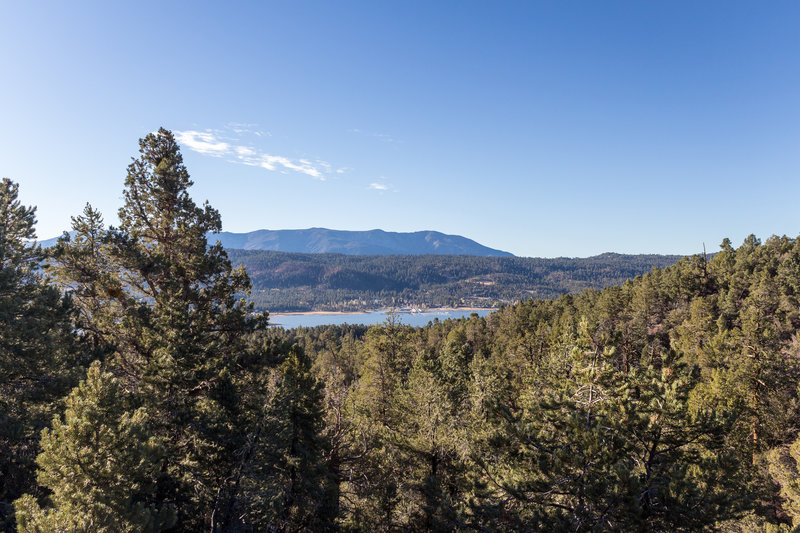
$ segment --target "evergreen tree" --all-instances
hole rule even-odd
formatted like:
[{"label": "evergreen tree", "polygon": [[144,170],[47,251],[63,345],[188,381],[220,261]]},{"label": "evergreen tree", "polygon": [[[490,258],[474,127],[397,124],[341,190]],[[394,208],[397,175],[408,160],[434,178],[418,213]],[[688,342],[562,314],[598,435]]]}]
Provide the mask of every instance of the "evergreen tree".
[{"label": "evergreen tree", "polygon": [[719,520],[735,517],[748,501],[738,491],[737,465],[724,451],[724,435],[727,427],[710,412],[691,413],[687,399],[692,383],[684,368],[672,365],[662,358],[647,362],[662,368],[642,365],[630,374],[621,372],[614,367],[614,349],[590,334],[583,320],[572,356],[568,374],[544,390],[527,388],[520,392],[519,405],[495,403],[491,408],[501,419],[499,430],[490,440],[495,450],[472,456],[479,470],[475,487],[475,510],[481,520],[497,528],[593,531],[656,531],[701,530]]},{"label": "evergreen tree", "polygon": [[767,454],[768,467],[771,478],[780,486],[780,494],[783,500],[782,507],[790,519],[795,531],[800,529],[800,438],[787,446],[773,449]]},{"label": "evergreen tree", "polygon": [[111,343],[118,324],[117,320],[121,314],[118,302],[125,292],[109,251],[108,233],[103,223],[102,214],[87,203],[81,215],[72,218],[72,234],[65,233],[49,253],[49,274],[54,283],[64,292],[69,294],[77,312],[75,317],[77,330],[97,357],[102,357],[115,349]]},{"label": "evergreen tree", "polygon": [[226,498],[234,498],[228,485],[237,464],[236,454],[246,443],[247,428],[240,425],[239,399],[236,386],[237,362],[246,355],[245,335],[265,324],[265,318],[252,314],[252,307],[240,298],[249,291],[249,281],[243,269],[233,269],[220,243],[209,246],[205,234],[222,230],[219,213],[207,204],[198,208],[187,192],[192,183],[172,133],[162,129],[140,141],[140,156],[129,165],[123,196],[126,202],[119,212],[120,229],[110,231],[110,251],[126,293],[118,299],[121,310],[121,322],[113,334],[116,347],[115,365],[139,385],[154,418],[157,432],[165,437],[169,452],[162,466],[165,477],[159,481],[160,498],[176,502],[180,526],[188,530],[206,527],[213,521],[224,524],[230,517],[216,518],[215,510],[227,508]]},{"label": "evergreen tree", "polygon": [[335,529],[338,499],[337,488],[326,464],[328,444],[320,435],[324,421],[322,409],[322,387],[311,374],[311,362],[301,348],[293,346],[283,355],[284,361],[266,376],[265,397],[257,432],[251,438],[242,459],[236,482],[241,486],[228,514],[237,517],[225,527],[245,531],[329,531]]},{"label": "evergreen tree", "polygon": [[345,520],[350,528],[385,531],[409,525],[404,484],[409,483],[404,466],[405,453],[397,446],[396,436],[402,422],[402,382],[406,377],[412,359],[409,329],[401,324],[395,316],[390,315],[383,324],[371,327],[366,333],[359,368],[359,376],[351,394],[353,430],[358,436],[359,451],[361,459],[358,465],[350,471],[346,485],[342,489],[354,503],[352,515]]},{"label": "evergreen tree", "polygon": [[41,248],[31,241],[35,238],[35,208],[22,206],[18,198],[18,184],[4,178],[0,184],[0,529],[12,528],[13,520],[11,502],[26,492],[36,492],[33,462],[38,450],[39,433],[58,408],[57,399],[65,394],[75,376],[75,344],[72,332],[70,301],[42,278],[43,256]]},{"label": "evergreen tree", "polygon": [[[422,349],[415,359],[400,397],[405,413],[400,422],[400,426],[391,438],[403,457],[401,466],[403,481],[400,487],[405,510],[405,526],[416,531],[450,531],[458,524],[457,511],[465,486],[463,479],[463,469],[458,452],[460,413],[448,392],[460,389],[459,380],[446,381],[457,370],[447,365],[444,375],[442,366],[436,355]],[[463,365],[463,370],[468,371],[469,366]]]},{"label": "evergreen tree", "polygon": [[241,378],[248,364],[262,364],[257,358],[248,357],[247,335],[266,324],[266,316],[256,315],[242,298],[250,288],[245,270],[233,268],[220,244],[208,245],[206,233],[221,231],[220,214],[206,203],[199,208],[187,193],[192,183],[172,133],[162,129],[140,140],[140,154],[129,166],[123,194],[125,202],[119,212],[120,228],[103,229],[100,215],[89,207],[72,222],[77,235],[71,240],[63,239],[54,257],[56,275],[62,285],[75,293],[85,322],[81,327],[100,349],[112,351],[106,359],[109,369],[125,380],[127,388],[137,391],[147,411],[155,435],[162,438],[167,451],[163,457],[156,491],[160,502],[175,504],[180,529],[195,530],[226,523],[231,517],[219,515],[235,497],[231,484],[240,454],[253,428],[248,425],[239,394]]},{"label": "evergreen tree", "polygon": [[126,532],[161,531],[175,523],[174,509],[155,503],[155,487],[159,466],[165,450],[151,433],[145,409],[133,409],[133,400],[112,375],[102,371],[97,361],[90,368],[86,378],[67,398],[63,420],[57,416],[53,421],[52,428],[42,432],[42,451],[37,459],[39,484],[53,491],[42,508],[33,496],[27,494],[15,503],[18,528],[20,532]]}]

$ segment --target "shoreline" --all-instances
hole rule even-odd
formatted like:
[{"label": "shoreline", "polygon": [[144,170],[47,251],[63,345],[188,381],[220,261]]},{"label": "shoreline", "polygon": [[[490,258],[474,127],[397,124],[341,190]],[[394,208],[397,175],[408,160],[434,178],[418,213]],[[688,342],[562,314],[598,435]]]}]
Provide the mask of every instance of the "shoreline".
[{"label": "shoreline", "polygon": [[[331,315],[329,316],[346,315],[362,315],[380,312],[388,313],[393,310],[389,308],[362,311],[318,311],[296,312],[283,312],[269,313],[269,317],[294,316]],[[442,307],[438,308],[428,308],[422,309],[416,312],[398,312],[398,314],[418,314],[438,312],[471,311],[495,311],[500,308],[494,307],[482,308],[474,307]]]}]

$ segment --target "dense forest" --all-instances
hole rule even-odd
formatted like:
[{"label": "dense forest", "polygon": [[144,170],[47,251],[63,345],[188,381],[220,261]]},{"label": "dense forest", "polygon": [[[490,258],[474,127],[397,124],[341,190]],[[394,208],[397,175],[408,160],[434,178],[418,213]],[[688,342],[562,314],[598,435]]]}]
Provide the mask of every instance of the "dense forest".
[{"label": "dense forest", "polygon": [[589,288],[601,288],[620,284],[655,267],[665,267],[679,261],[679,256],[651,255],[625,255],[610,253],[588,258],[561,258],[557,259],[452,255],[382,255],[358,256],[335,254],[308,254],[236,249],[227,251],[232,263],[245,266],[253,287],[250,297],[258,310],[269,310],[275,312],[298,311],[358,311],[368,309],[411,306],[456,307],[491,307],[534,298],[554,298],[566,293],[576,293]]},{"label": "dense forest", "polygon": [[160,130],[140,141],[140,154],[128,167],[118,227],[105,227],[102,215],[90,206],[73,218],[73,233],[47,252],[33,245],[35,212],[18,201],[18,185],[6,178],[0,188],[0,527],[20,532],[153,531],[794,531],[800,524],[800,403],[797,392],[800,381],[800,238],[772,237],[763,242],[752,236],[736,249],[726,239],[713,259],[694,256],[611,287],[548,299],[529,299],[491,314],[410,328],[391,318],[382,325],[276,329],[244,299],[250,281],[219,246],[208,246],[205,234],[221,228],[219,213],[207,204],[198,207],[188,194],[191,181],[171,132]]}]

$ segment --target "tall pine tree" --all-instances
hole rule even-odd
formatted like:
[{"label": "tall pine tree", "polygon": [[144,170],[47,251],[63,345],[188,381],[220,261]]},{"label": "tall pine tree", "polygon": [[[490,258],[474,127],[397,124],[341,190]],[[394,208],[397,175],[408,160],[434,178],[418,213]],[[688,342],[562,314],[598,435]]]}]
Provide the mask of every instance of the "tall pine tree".
[{"label": "tall pine tree", "polygon": [[4,178],[0,184],[0,529],[11,528],[13,522],[11,502],[23,493],[36,491],[33,462],[38,450],[39,434],[58,407],[57,399],[64,395],[74,381],[75,346],[72,330],[70,301],[42,277],[43,255],[41,248],[35,245],[35,208],[23,206],[18,199],[18,184]]},{"label": "tall pine tree", "polygon": [[137,393],[147,410],[153,434],[162,438],[166,448],[156,486],[156,496],[162,504],[175,504],[181,529],[196,530],[226,522],[218,514],[234,496],[231,491],[238,455],[245,446],[251,429],[245,421],[238,392],[243,366],[259,359],[247,357],[246,335],[266,324],[266,316],[255,314],[242,297],[249,291],[249,279],[242,268],[234,269],[220,244],[209,245],[206,235],[221,231],[220,214],[209,205],[197,206],[187,192],[192,183],[173,135],[164,128],[140,140],[139,156],[129,164],[118,228],[103,229],[100,215],[89,207],[74,220],[75,238],[61,243],[53,261],[61,283],[76,294],[85,324],[81,327],[99,347],[111,352],[106,358],[108,369],[125,381],[126,388]]}]

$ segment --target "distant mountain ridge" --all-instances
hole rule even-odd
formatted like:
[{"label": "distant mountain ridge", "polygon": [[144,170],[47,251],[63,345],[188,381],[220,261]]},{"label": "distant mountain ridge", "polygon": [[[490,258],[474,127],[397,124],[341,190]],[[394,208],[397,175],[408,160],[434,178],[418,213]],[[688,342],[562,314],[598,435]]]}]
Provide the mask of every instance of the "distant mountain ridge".
[{"label": "distant mountain ridge", "polygon": [[[421,231],[408,233],[390,232],[381,230],[359,231],[333,230],[324,228],[311,228],[294,230],[269,230],[265,229],[244,233],[222,232],[218,234],[208,234],[209,243],[220,241],[224,248],[231,249],[259,250],[317,254],[322,253],[329,253],[351,255],[467,255],[489,257],[515,257],[511,253],[486,247],[470,239],[456,235],[450,235],[435,231]],[[39,241],[45,247],[54,245],[58,238]]]},{"label": "distant mountain ridge", "polygon": [[323,228],[310,228],[295,230],[258,230],[246,233],[223,232],[217,235],[209,236],[209,241],[219,240],[225,248],[233,249],[262,250],[300,253],[335,253],[349,255],[466,255],[503,257],[514,257],[511,253],[490,248],[462,236],[445,234],[435,231],[421,231],[408,233],[390,232],[382,230],[358,231],[334,230]]}]

